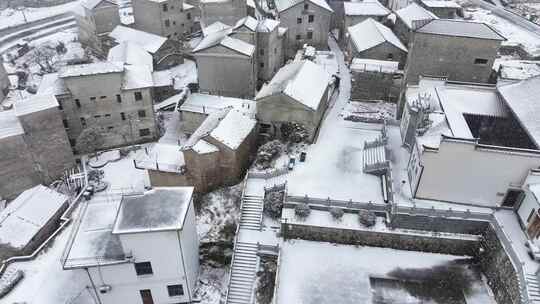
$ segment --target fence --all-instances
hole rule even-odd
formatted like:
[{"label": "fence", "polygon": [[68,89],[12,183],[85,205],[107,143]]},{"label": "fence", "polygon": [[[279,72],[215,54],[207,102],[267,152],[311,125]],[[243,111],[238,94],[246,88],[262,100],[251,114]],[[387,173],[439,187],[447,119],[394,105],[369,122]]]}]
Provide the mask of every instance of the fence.
[{"label": "fence", "polygon": [[[316,205],[320,206],[324,210],[328,210],[332,207],[339,207],[349,209],[365,209],[382,212],[386,212],[390,205],[386,204],[377,204],[370,202],[365,202],[338,200],[328,198],[326,199],[314,198],[307,196],[287,196],[286,201],[285,199],[284,207],[293,207],[297,204],[294,203],[304,203],[310,205]],[[322,209],[320,208],[314,208],[317,209]]]},{"label": "fence", "polygon": [[261,172],[248,171],[248,173],[247,177],[250,178],[259,178],[268,179],[283,175],[288,173],[288,169],[286,166],[282,166],[284,167],[273,169],[275,170],[268,170]]}]

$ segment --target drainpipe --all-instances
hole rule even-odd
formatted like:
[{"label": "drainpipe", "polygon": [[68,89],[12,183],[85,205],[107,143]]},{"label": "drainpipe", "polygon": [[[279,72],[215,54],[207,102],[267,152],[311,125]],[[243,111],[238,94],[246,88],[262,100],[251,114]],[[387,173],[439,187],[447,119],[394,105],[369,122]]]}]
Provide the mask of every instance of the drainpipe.
[{"label": "drainpipe", "polygon": [[97,299],[98,299],[98,304],[103,304],[101,300],[98,292],[87,267],[83,269],[85,269],[92,286],[93,289]]},{"label": "drainpipe", "polygon": [[181,230],[177,230],[177,235],[180,252],[180,256],[186,279],[186,283],[188,299],[188,303],[193,303],[190,286],[189,276],[187,270],[185,266],[186,265],[184,259],[183,250],[180,239],[180,231],[183,231]]}]

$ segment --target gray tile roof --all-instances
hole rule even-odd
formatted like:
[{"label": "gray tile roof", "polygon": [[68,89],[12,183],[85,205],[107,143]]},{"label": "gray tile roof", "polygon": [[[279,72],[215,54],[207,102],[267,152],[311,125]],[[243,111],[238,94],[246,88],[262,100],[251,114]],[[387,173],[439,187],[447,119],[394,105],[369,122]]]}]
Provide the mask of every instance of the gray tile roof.
[{"label": "gray tile roof", "polygon": [[417,29],[417,32],[441,35],[473,38],[493,40],[507,40],[503,36],[485,23],[474,22],[443,19],[436,19]]}]

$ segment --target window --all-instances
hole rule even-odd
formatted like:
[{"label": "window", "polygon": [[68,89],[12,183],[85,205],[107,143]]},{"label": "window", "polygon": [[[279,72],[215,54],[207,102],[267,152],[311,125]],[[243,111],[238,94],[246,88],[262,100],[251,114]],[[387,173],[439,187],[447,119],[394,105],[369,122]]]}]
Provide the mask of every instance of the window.
[{"label": "window", "polygon": [[147,128],[143,129],[140,129],[139,132],[139,136],[146,136],[150,135],[150,130]]},{"label": "window", "polygon": [[277,54],[277,48],[274,48],[274,54]]},{"label": "window", "polygon": [[260,67],[263,68],[264,66],[264,62],[260,62]]},{"label": "window", "polygon": [[191,14],[189,11],[187,14],[187,19],[190,20],[191,18]]},{"label": "window", "polygon": [[69,139],[70,145],[72,147],[74,147],[76,144],[76,140],[74,139]]},{"label": "window", "polygon": [[261,48],[259,51],[260,56],[261,55],[264,55],[264,49]]},{"label": "window", "polygon": [[100,99],[106,99],[108,97],[104,96],[100,96]]},{"label": "window", "polygon": [[301,24],[302,22],[302,18],[297,18],[297,24]]},{"label": "window", "polygon": [[307,34],[307,39],[312,39],[313,37],[313,31],[308,31]]},{"label": "window", "polygon": [[171,35],[167,35],[167,39],[170,39],[171,37]]},{"label": "window", "polygon": [[143,304],[154,304],[154,302],[152,296],[151,290],[147,289],[143,289],[145,290],[140,290],[140,294],[141,298]]},{"label": "window", "polygon": [[166,3],[162,5],[162,8],[164,12],[167,12],[168,10],[168,3],[167,5]]},{"label": "window", "polygon": [[140,110],[138,111],[138,115],[141,119],[142,118],[146,117],[146,113],[145,110]]},{"label": "window", "polygon": [[164,23],[166,27],[170,27],[170,21],[169,20],[165,20]]},{"label": "window", "polygon": [[86,121],[84,117],[80,117],[80,119],[82,127],[86,127],[87,123],[86,125]]},{"label": "window", "polygon": [[308,17],[308,21],[309,23],[313,23],[314,21],[314,15],[309,15]]},{"label": "window", "polygon": [[387,56],[387,60],[392,60],[393,58],[393,54],[391,53],[390,52]]},{"label": "window", "polygon": [[481,65],[485,65],[489,62],[487,61],[489,60],[481,58],[477,58],[474,60],[474,64]]},{"label": "window", "polygon": [[111,114],[105,114],[106,119],[107,118],[110,118],[111,116]]},{"label": "window", "polygon": [[296,40],[301,40],[301,35],[299,34],[296,35]]},{"label": "window", "polygon": [[107,130],[111,131],[112,130],[115,128],[113,126],[109,126],[108,128],[107,126]]},{"label": "window", "polygon": [[94,115],[94,118],[99,119],[97,118],[101,118],[101,115]]},{"label": "window", "polygon": [[92,101],[95,101],[96,99],[96,97],[90,97],[91,102]]},{"label": "window", "polygon": [[68,123],[69,122],[65,119],[62,120],[64,128],[67,128],[65,129],[69,128]]},{"label": "window", "polygon": [[[149,275],[153,274],[152,267],[150,262],[142,262],[138,263],[135,263],[134,265],[136,273],[138,276],[145,275]],[[149,129],[142,129],[144,130],[148,130],[149,132]]]},{"label": "window", "polygon": [[136,101],[139,101],[143,99],[142,94],[141,92],[135,92],[134,95]]},{"label": "window", "polygon": [[79,108],[81,107],[80,100],[79,99],[75,99],[75,103],[78,109]]},{"label": "window", "polygon": [[176,25],[176,21],[173,21],[173,25]]},{"label": "window", "polygon": [[117,94],[116,97],[116,101],[119,103],[123,102],[122,101],[121,95]]},{"label": "window", "polygon": [[58,104],[59,104],[58,108],[59,110],[63,110],[63,101],[62,100],[58,100]]},{"label": "window", "polygon": [[126,120],[125,114],[126,113],[122,112],[120,114],[122,120]]},{"label": "window", "polygon": [[309,4],[308,3],[304,3],[304,10],[308,10],[309,8]]},{"label": "window", "polygon": [[168,285],[167,287],[168,293],[170,297],[180,296],[184,295],[184,293],[183,286],[180,284],[176,285]]}]

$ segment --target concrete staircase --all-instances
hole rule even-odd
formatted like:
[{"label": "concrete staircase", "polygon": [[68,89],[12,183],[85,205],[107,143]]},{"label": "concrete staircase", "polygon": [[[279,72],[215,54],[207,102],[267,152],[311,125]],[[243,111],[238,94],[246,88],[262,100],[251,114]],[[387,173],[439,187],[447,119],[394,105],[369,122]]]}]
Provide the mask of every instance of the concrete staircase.
[{"label": "concrete staircase", "polygon": [[263,213],[263,197],[257,196],[245,195],[242,200],[241,214],[240,223],[240,229],[259,230],[261,229],[261,224]]},{"label": "concrete staircase", "polygon": [[529,301],[529,304],[540,304],[540,283],[537,276],[535,274],[529,273],[525,275],[527,284],[527,289]]},{"label": "concrete staircase", "polygon": [[249,304],[253,303],[254,284],[255,284],[257,270],[259,265],[259,258],[257,254],[258,249],[258,245],[249,243],[237,242],[236,244],[232,262],[231,271],[228,290],[226,304]]},{"label": "concrete staircase", "polygon": [[385,142],[378,139],[372,142],[367,142],[364,144],[363,157],[363,172],[367,173],[379,175],[385,173],[388,168],[389,168],[389,164],[386,157],[386,153]]}]

